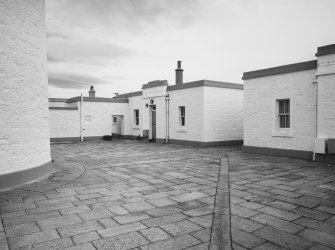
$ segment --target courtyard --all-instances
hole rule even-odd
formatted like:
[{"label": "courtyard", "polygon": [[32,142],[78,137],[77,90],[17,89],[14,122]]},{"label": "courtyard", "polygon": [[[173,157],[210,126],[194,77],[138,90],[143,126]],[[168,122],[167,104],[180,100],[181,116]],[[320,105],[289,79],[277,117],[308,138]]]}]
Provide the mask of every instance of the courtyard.
[{"label": "courtyard", "polygon": [[239,146],[203,148],[125,140],[114,140],[77,143],[51,144],[54,172],[47,178],[9,190],[2,190],[0,194],[0,249],[185,249],[335,249],[335,166],[282,157],[276,157],[242,153]]}]

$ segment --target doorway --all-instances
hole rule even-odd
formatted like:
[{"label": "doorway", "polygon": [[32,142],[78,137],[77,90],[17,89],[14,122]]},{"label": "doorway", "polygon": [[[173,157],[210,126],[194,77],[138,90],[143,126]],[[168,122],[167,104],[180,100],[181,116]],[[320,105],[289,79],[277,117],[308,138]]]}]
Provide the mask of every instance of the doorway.
[{"label": "doorway", "polygon": [[121,137],[123,134],[123,116],[121,115],[113,115],[112,118],[112,135],[116,137]]},{"label": "doorway", "polygon": [[150,118],[151,122],[150,125],[149,140],[150,142],[154,142],[156,139],[156,105],[152,105],[151,107],[150,105]]}]

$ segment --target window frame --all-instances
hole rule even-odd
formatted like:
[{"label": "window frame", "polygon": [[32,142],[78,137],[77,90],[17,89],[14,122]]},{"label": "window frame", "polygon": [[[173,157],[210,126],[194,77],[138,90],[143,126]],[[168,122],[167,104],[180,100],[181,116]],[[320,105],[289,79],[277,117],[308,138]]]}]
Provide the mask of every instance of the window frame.
[{"label": "window frame", "polygon": [[134,124],[135,126],[139,126],[140,124],[140,114],[139,109],[134,109]]},{"label": "window frame", "polygon": [[178,117],[179,125],[181,128],[185,128],[186,126],[186,107],[184,106],[179,106],[178,109]]},{"label": "window frame", "polygon": [[291,103],[289,98],[284,98],[286,99],[277,99],[277,107],[276,111],[277,119],[277,128],[287,130],[291,128]]}]

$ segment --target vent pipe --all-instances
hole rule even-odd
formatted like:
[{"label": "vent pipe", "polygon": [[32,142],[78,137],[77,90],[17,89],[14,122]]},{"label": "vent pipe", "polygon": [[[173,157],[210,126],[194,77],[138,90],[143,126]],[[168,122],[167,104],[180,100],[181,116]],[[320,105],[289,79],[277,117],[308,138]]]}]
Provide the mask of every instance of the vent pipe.
[{"label": "vent pipe", "polygon": [[175,70],[176,72],[176,85],[183,84],[183,69],[181,67],[181,61],[177,61],[177,69]]}]

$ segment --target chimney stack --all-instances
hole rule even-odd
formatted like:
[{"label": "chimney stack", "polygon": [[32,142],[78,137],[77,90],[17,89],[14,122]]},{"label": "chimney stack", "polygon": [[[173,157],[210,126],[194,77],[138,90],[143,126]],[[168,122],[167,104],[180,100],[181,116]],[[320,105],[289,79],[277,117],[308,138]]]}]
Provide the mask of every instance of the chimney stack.
[{"label": "chimney stack", "polygon": [[181,61],[177,61],[177,69],[175,70],[176,72],[176,85],[183,84],[183,69],[181,67]]},{"label": "chimney stack", "polygon": [[97,91],[94,90],[94,86],[90,86],[89,95],[90,98],[95,98],[95,92]]}]

